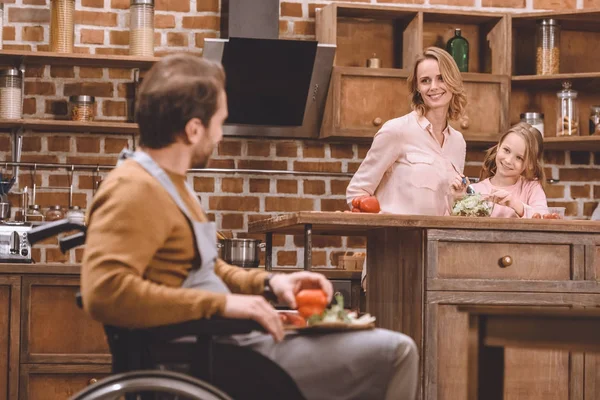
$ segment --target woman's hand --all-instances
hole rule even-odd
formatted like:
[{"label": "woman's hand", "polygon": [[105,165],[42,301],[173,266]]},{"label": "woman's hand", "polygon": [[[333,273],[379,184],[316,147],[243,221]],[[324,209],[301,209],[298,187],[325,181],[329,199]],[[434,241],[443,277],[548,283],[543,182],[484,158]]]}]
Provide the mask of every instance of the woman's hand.
[{"label": "woman's hand", "polygon": [[521,218],[524,214],[524,206],[521,200],[517,198],[510,192],[502,189],[498,189],[493,191],[489,196],[489,200],[497,204],[503,205],[512,208],[517,214]]},{"label": "woman's hand", "polygon": [[465,176],[456,175],[450,184],[450,193],[455,200],[465,195],[467,188],[470,183],[469,179]]}]

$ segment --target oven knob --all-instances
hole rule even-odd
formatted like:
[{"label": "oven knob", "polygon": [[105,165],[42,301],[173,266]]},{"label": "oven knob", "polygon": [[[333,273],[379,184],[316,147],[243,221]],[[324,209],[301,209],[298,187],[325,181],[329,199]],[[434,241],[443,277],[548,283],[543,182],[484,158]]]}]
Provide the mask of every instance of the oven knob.
[{"label": "oven knob", "polygon": [[21,255],[23,256],[27,256],[28,254],[28,249],[25,248],[21,250]]}]

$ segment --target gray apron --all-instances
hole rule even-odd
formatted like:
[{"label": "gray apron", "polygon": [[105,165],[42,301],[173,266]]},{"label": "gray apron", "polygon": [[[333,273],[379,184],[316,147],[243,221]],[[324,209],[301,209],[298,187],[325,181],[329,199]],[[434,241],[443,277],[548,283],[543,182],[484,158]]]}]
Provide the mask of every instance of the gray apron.
[{"label": "gray apron", "polygon": [[[215,274],[214,269],[215,262],[218,257],[216,239],[217,241],[215,222],[209,222],[204,223],[195,221],[180,196],[175,186],[169,177],[161,167],[147,154],[140,151],[132,152],[124,149],[120,154],[117,166],[121,164],[125,159],[132,159],[138,163],[151,175],[158,180],[162,187],[166,190],[182,212],[186,216],[193,231],[195,244],[198,252],[200,261],[199,265],[193,265],[188,276],[183,283],[181,287],[188,288],[195,288],[220,293],[230,293],[230,291],[221,279]],[[186,181],[186,186],[192,198],[197,201],[196,195],[190,185]]]}]

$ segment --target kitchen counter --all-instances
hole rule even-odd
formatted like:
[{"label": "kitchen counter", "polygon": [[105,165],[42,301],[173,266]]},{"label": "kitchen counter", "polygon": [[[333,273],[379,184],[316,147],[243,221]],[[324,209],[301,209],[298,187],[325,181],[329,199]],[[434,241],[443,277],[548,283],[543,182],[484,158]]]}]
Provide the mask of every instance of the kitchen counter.
[{"label": "kitchen counter", "polygon": [[[310,256],[311,235],[362,235],[367,237],[367,256],[368,276],[367,311],[375,315],[379,326],[403,332],[413,337],[420,349],[421,371],[420,400],[467,399],[467,351],[469,327],[467,316],[457,311],[457,305],[478,304],[505,307],[517,305],[567,307],[600,307],[600,222],[591,221],[555,220],[531,220],[360,214],[354,213],[301,212],[282,215],[250,224],[249,233],[267,233],[267,244],[271,234],[305,234],[306,253]],[[547,350],[507,349],[505,360],[505,398],[573,399],[600,398],[600,356]]]}]

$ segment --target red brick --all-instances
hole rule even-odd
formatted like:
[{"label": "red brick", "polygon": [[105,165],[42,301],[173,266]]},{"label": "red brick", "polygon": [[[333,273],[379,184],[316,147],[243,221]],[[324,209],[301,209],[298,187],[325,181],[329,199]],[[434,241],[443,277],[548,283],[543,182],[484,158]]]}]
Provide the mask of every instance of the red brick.
[{"label": "red brick", "polygon": [[571,185],[570,188],[571,197],[572,199],[585,198],[590,198],[591,190],[591,189],[590,185],[585,185],[581,186]]},{"label": "red brick", "polygon": [[592,8],[600,8],[600,0],[584,0],[583,4],[583,8],[585,9]]},{"label": "red brick", "polygon": [[330,212],[337,211],[343,211],[348,210],[348,206],[346,202],[346,199],[321,199],[321,211],[326,211]]},{"label": "red brick", "polygon": [[[36,202],[43,208],[48,207],[54,205],[59,205],[68,206],[69,193],[66,189],[64,192],[38,192],[36,196]],[[86,195],[82,193],[73,193],[73,204],[83,208],[87,207]]]},{"label": "red brick", "polygon": [[69,253],[64,254],[57,248],[51,248],[47,247],[49,248],[45,248],[46,258],[46,262],[49,263],[64,263],[68,261],[69,259]]},{"label": "red brick", "polygon": [[285,36],[289,34],[289,25],[288,21],[282,20],[280,20],[279,23],[279,32],[280,36]]},{"label": "red brick", "polygon": [[526,0],[482,0],[482,6],[485,7],[493,7],[514,8],[525,8],[526,4]]},{"label": "red brick", "polygon": [[334,195],[341,195],[345,196],[347,187],[350,181],[351,180],[331,180],[330,185],[331,183],[331,194]]},{"label": "red brick", "polygon": [[196,11],[203,12],[219,12],[219,0],[197,0],[196,2],[197,4]]},{"label": "red brick", "polygon": [[350,144],[331,144],[330,147],[331,158],[342,159],[352,159],[354,155],[352,145]]},{"label": "red brick", "polygon": [[156,0],[155,3],[155,9],[158,11],[184,12],[190,12],[190,0]]},{"label": "red brick", "polygon": [[68,105],[66,100],[57,100],[45,99],[45,114],[51,114],[57,116],[64,116],[68,115]]},{"label": "red brick", "polygon": [[104,116],[119,117],[123,117],[127,116],[127,103],[124,101],[104,100],[102,104],[102,113]]},{"label": "red brick", "polygon": [[63,92],[65,96],[78,95],[89,95],[99,97],[112,97],[114,92],[113,84],[110,82],[81,82],[79,83],[65,83]]},{"label": "red brick", "polygon": [[32,115],[37,113],[36,106],[36,99],[34,98],[25,98],[23,102],[23,114],[25,114]]},{"label": "red brick", "polygon": [[69,176],[65,174],[61,175],[53,175],[55,174],[48,176],[49,180],[49,186],[52,187],[68,187],[69,185]]},{"label": "red brick", "polygon": [[81,0],[81,5],[84,7],[103,8],[104,8],[104,0]]},{"label": "red brick", "polygon": [[207,38],[216,38],[217,36],[216,32],[203,32],[201,33],[195,33],[195,46],[198,48],[203,48],[204,46],[204,39]]},{"label": "red brick", "polygon": [[325,182],[321,180],[309,180],[305,179],[303,182],[303,193],[306,194],[317,195],[321,195],[325,194]]},{"label": "red brick", "polygon": [[34,178],[33,176],[31,172],[32,171],[30,171],[26,173],[22,173],[19,177],[19,183],[21,187],[32,187],[34,179],[35,179],[36,185],[41,185],[42,181],[42,177],[41,174],[37,174]]},{"label": "red brick", "polygon": [[67,136],[48,136],[47,139],[48,150],[51,151],[66,152],[70,151],[70,142],[71,138]]},{"label": "red brick", "polygon": [[[46,1],[47,0],[23,0],[23,4],[26,5],[41,5],[45,6],[47,4]],[[9,3],[13,2],[14,4],[14,0],[12,1],[5,2],[5,3]]]},{"label": "red brick", "polygon": [[[313,235],[312,240],[312,246],[315,248],[340,247],[342,246],[342,241],[341,237],[337,236],[321,235]],[[294,235],[294,245],[297,247],[304,247],[304,235]]]},{"label": "red brick", "polygon": [[99,153],[100,149],[100,139],[97,137],[76,137],[76,151],[82,153]]},{"label": "red brick", "polygon": [[237,196],[233,197],[223,196],[213,196],[209,198],[209,206],[210,210],[235,211],[250,211],[259,212],[259,197],[247,197]]},{"label": "red brick", "polygon": [[[360,166],[361,163],[352,162],[348,162],[347,167],[347,172],[352,173],[356,172]],[[467,172],[465,168],[465,170],[465,175]]]},{"label": "red brick", "polygon": [[16,36],[16,31],[14,26],[4,26],[3,29],[3,40],[6,41],[11,41],[15,40]]},{"label": "red brick", "polygon": [[38,82],[26,81],[25,84],[25,95],[55,95],[56,91],[55,84],[52,82]]},{"label": "red brick", "polygon": [[277,266],[296,266],[297,264],[297,251],[278,251],[277,254]]},{"label": "red brick", "polygon": [[117,155],[113,156],[68,156],[66,162],[69,164],[82,164],[103,165],[115,165],[117,161]]},{"label": "red brick", "polygon": [[577,0],[533,0],[533,9],[556,10],[572,10],[576,9]]},{"label": "red brick", "polygon": [[281,17],[301,17],[303,16],[302,11],[302,4],[298,3],[294,3],[282,2],[280,4],[280,13]]},{"label": "red brick", "polygon": [[562,181],[574,181],[578,182],[589,181],[600,181],[600,169],[584,168],[576,168],[574,169],[560,169],[559,174],[559,179]]},{"label": "red brick", "polygon": [[237,141],[223,141],[219,143],[218,148],[218,154],[220,155],[233,156],[237,156],[241,155],[241,142]]},{"label": "red brick", "polygon": [[28,66],[25,70],[25,77],[27,78],[36,77],[34,78],[39,78],[43,77],[45,72],[46,68],[45,66]]},{"label": "red brick", "polygon": [[111,8],[116,9],[129,9],[130,5],[130,0],[111,0]]},{"label": "red brick", "polygon": [[243,169],[250,169],[271,170],[287,170],[287,161],[256,160],[240,160],[238,164],[238,168]]},{"label": "red brick", "polygon": [[182,28],[187,29],[192,29],[215,30],[220,30],[220,17],[214,16],[184,16],[182,22]]},{"label": "red brick", "polygon": [[294,21],[293,24],[293,33],[296,35],[307,35],[314,36],[315,34],[315,23],[312,21]]},{"label": "red brick", "polygon": [[19,22],[20,23],[48,23],[50,20],[50,8],[42,8],[20,7],[18,8],[12,7],[8,9],[8,21],[11,23]]},{"label": "red brick", "polygon": [[324,145],[320,143],[305,143],[303,147],[303,157],[306,158],[324,158],[325,156],[325,152]]},{"label": "red brick", "polygon": [[175,17],[172,15],[156,14],[154,18],[154,25],[156,29],[174,28],[176,26],[175,23]]},{"label": "red brick", "polygon": [[270,155],[270,145],[262,141],[251,141],[247,143],[247,156],[259,156],[266,157]]},{"label": "red brick", "polygon": [[131,69],[127,68],[111,68],[107,71],[109,71],[109,78],[112,79],[125,79],[129,80],[133,79],[133,72]]},{"label": "red brick", "polygon": [[545,186],[544,190],[548,199],[551,199],[564,198],[565,187],[562,185],[553,184],[549,184]]},{"label": "red brick", "polygon": [[86,11],[76,10],[74,17],[74,23],[77,24],[84,25],[105,26],[110,27],[117,26],[117,13],[106,12]]},{"label": "red brick", "polygon": [[193,182],[193,186],[195,191],[200,192],[214,192],[214,178],[210,177],[194,177]]},{"label": "red brick", "polygon": [[366,238],[367,237],[361,236],[349,236],[347,239],[347,247],[358,248],[366,248],[367,243]]},{"label": "red brick", "polygon": [[129,141],[127,139],[111,138],[105,138],[104,148],[105,153],[115,153],[117,154],[121,152],[124,148],[128,147],[128,145]]},{"label": "red brick", "polygon": [[325,266],[327,266],[327,259],[326,252],[324,251],[313,251],[312,256],[312,267]]},{"label": "red brick", "polygon": [[341,172],[341,162],[324,162],[320,161],[310,162],[294,161],[294,171],[313,172]]},{"label": "red brick", "polygon": [[434,5],[443,5],[462,6],[466,6],[470,7],[474,6],[474,0],[430,0],[429,4]]},{"label": "red brick", "polygon": [[50,76],[54,78],[73,78],[75,77],[74,68],[69,66],[51,66],[50,69]]},{"label": "red brick", "polygon": [[27,41],[40,42],[44,40],[44,30],[42,26],[24,26],[22,29],[22,39],[23,41]]},{"label": "red brick", "polygon": [[37,152],[41,151],[41,137],[39,136],[30,136],[24,135],[23,138],[22,147],[22,151],[27,152]]},{"label": "red brick", "polygon": [[583,215],[589,217],[590,217],[598,205],[598,202],[584,202],[583,207]]},{"label": "red brick", "polygon": [[234,160],[230,159],[211,159],[208,164],[207,166],[208,168],[227,169],[231,169],[235,168],[235,164]]},{"label": "red brick", "polygon": [[292,141],[283,141],[285,142],[280,142],[276,144],[276,156],[281,157],[292,157],[296,158],[298,154],[298,146],[296,142]]},{"label": "red brick", "polygon": [[244,215],[242,214],[223,214],[222,217],[222,223],[221,225],[223,229],[243,229],[244,223]]},{"label": "red brick", "polygon": [[298,182],[295,180],[277,180],[276,189],[277,193],[281,193],[296,194],[298,193]]},{"label": "red brick", "polygon": [[103,69],[101,68],[89,67],[80,67],[79,70],[79,77],[87,79],[102,78],[103,74]]},{"label": "red brick", "polygon": [[221,183],[221,189],[223,192],[236,193],[242,193],[243,191],[243,179],[241,178],[222,178]]},{"label": "red brick", "polygon": [[250,179],[249,184],[249,189],[251,193],[269,193],[270,189],[270,180],[268,179]]},{"label": "red brick", "polygon": [[188,33],[172,32],[168,32],[167,35],[167,45],[171,47],[187,47],[188,45]]},{"label": "red brick", "polygon": [[265,197],[265,212],[278,211],[286,211],[290,212],[295,211],[312,211],[316,208],[314,206],[315,204],[313,199],[300,198],[280,197]]},{"label": "red brick", "polygon": [[128,46],[129,44],[129,31],[121,31],[111,30],[109,33],[109,41],[111,45],[117,45]]}]

